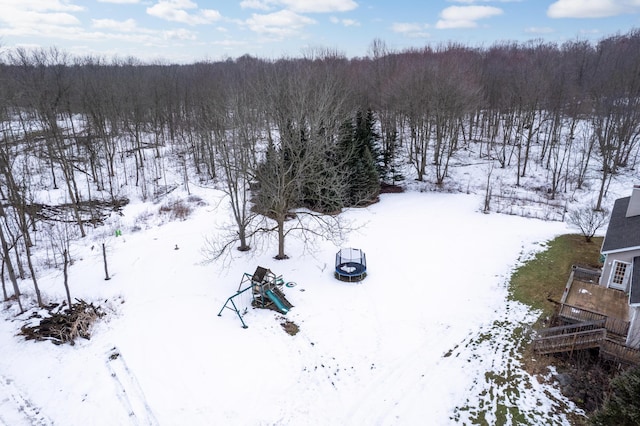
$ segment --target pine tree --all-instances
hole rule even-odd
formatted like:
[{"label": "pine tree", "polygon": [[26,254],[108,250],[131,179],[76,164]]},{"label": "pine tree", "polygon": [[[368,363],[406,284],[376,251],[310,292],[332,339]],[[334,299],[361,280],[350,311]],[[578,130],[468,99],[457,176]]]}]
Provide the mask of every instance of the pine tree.
[{"label": "pine tree", "polygon": [[362,113],[358,112],[356,116],[356,132],[355,139],[359,141],[364,145],[362,149],[367,149],[370,153],[379,177],[379,180],[382,180],[385,174],[383,154],[380,149],[380,143],[381,137],[375,130],[375,117],[372,110],[368,108],[366,117],[362,118]]},{"label": "pine tree", "polygon": [[388,144],[388,149],[383,152],[383,174],[381,175],[381,179],[386,182],[390,182],[393,186],[399,181],[405,180],[401,170],[400,159],[398,155],[397,134],[397,130],[392,130],[390,137],[390,141]]},{"label": "pine tree", "polygon": [[343,124],[339,146],[339,151],[344,159],[344,166],[346,170],[346,179],[348,179],[348,188],[345,203],[350,206],[364,205],[373,201],[379,193],[380,189],[379,151],[377,149],[376,142],[379,138],[373,129],[374,123],[373,115],[370,110],[364,119],[362,113],[358,111],[355,118],[355,126],[349,120]]},{"label": "pine tree", "polygon": [[640,366],[623,373],[611,380],[612,392],[602,408],[593,415],[590,419],[590,424],[600,426],[611,425],[628,426],[640,424],[640,403],[639,399],[640,393]]}]

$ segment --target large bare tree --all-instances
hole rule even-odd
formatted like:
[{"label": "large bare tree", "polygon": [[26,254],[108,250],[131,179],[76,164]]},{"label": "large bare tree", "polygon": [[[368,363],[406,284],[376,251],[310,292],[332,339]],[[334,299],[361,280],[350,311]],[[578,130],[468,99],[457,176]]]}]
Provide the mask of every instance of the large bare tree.
[{"label": "large bare tree", "polygon": [[[278,250],[276,258],[281,259],[288,257],[285,251],[285,237],[292,232],[320,234],[326,238],[342,238],[339,217],[295,209],[301,207],[305,183],[314,182],[315,188],[330,188],[332,191],[318,192],[315,196],[332,196],[343,193],[345,182],[338,166],[331,167],[326,156],[336,148],[336,138],[347,108],[348,92],[344,84],[343,59],[336,56],[319,60],[278,61],[266,71],[263,86],[267,120],[273,125],[274,133],[269,125],[268,146],[263,160],[256,170],[256,178],[261,186],[255,199],[257,210],[275,222],[274,226],[266,225],[263,229],[276,231],[278,239]],[[303,216],[313,218],[312,223],[302,220]]]}]

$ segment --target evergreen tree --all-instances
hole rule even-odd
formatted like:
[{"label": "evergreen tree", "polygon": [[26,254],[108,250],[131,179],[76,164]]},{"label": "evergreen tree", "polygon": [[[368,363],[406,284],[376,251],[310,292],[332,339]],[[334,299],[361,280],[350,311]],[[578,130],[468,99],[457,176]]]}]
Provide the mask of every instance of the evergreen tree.
[{"label": "evergreen tree", "polygon": [[365,117],[363,119],[361,111],[359,111],[356,116],[356,130],[355,139],[364,145],[362,149],[367,149],[370,153],[372,158],[380,180],[384,179],[385,172],[383,155],[380,149],[380,143],[381,137],[375,130],[375,117],[372,110],[368,109]]},{"label": "evergreen tree", "polygon": [[[345,205],[345,193],[346,185],[337,183],[343,180],[339,175],[340,171],[336,165],[338,160],[335,157],[335,152],[326,152],[323,158],[311,165],[310,175],[302,184],[300,202],[300,206],[308,208],[311,210],[322,213],[338,213]],[[326,184],[331,182],[336,183],[332,185]]]},{"label": "evergreen tree", "polygon": [[360,111],[356,114],[355,125],[348,121],[343,123],[339,145],[339,153],[344,158],[345,176],[347,183],[346,205],[353,206],[363,205],[371,202],[376,198],[380,191],[379,157],[379,153],[376,146],[376,142],[379,138],[373,128],[374,124],[373,115],[370,110],[364,119]]},{"label": "evergreen tree", "polygon": [[404,180],[404,176],[401,170],[401,160],[398,153],[397,130],[393,130],[391,137],[392,139],[389,145],[389,149],[385,153],[384,163],[387,165],[387,169],[385,171],[385,180],[387,179],[394,185],[398,182]]},{"label": "evergreen tree", "polygon": [[640,366],[629,370],[612,379],[611,383],[612,391],[604,406],[590,418],[590,423],[595,426],[606,426],[611,425],[628,426],[640,424]]}]

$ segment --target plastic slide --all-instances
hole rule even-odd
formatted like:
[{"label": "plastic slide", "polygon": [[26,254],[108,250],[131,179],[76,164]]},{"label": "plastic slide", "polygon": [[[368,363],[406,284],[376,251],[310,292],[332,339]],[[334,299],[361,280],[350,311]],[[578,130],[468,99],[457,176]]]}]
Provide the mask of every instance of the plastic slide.
[{"label": "plastic slide", "polygon": [[267,290],[265,293],[268,298],[277,306],[278,310],[285,314],[288,312],[288,309],[284,304],[271,290]]}]

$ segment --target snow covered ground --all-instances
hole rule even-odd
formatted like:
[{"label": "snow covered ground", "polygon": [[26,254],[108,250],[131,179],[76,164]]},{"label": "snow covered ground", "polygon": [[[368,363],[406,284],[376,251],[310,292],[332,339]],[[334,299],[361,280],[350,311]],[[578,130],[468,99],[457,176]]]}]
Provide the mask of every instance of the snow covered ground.
[{"label": "snow covered ground", "polygon": [[[101,305],[109,314],[94,325],[91,340],[80,340],[73,346],[30,341],[16,335],[28,314],[17,316],[15,303],[3,303],[0,325],[0,425],[331,425],[570,424],[558,411],[578,411],[552,384],[542,383],[522,370],[517,347],[523,330],[535,321],[537,313],[506,298],[510,273],[558,234],[576,231],[561,223],[500,214],[482,214],[484,192],[470,185],[469,193],[433,193],[415,184],[407,193],[383,195],[377,204],[343,213],[355,229],[341,247],[319,240],[313,251],[303,250],[303,242],[290,237],[286,241],[289,260],[275,261],[275,240],[248,253],[236,252],[227,263],[206,263],[202,252],[205,241],[229,216],[222,192],[191,185],[192,192],[203,200],[186,221],[170,221],[158,214],[160,204],[133,202],[108,224],[73,244],[69,281],[72,297]],[[247,330],[231,309],[218,314],[228,298],[236,292],[244,273],[252,274],[258,265],[268,268],[296,286],[282,288],[293,307],[286,316],[269,310],[253,309],[239,296]],[[333,277],[335,253],[342,247],[360,248],[367,254],[368,276],[361,283],[343,283]],[[39,282],[46,301],[64,301],[63,272],[53,269],[41,276]],[[624,182],[613,182],[610,198],[629,195],[630,187]],[[101,246],[106,243],[111,279],[105,282]],[[480,186],[484,180],[461,168],[453,172]],[[282,328],[285,319],[296,324],[301,331],[292,337]],[[31,285],[26,281],[21,287],[29,298]],[[168,198],[189,198],[175,190]]]}]

